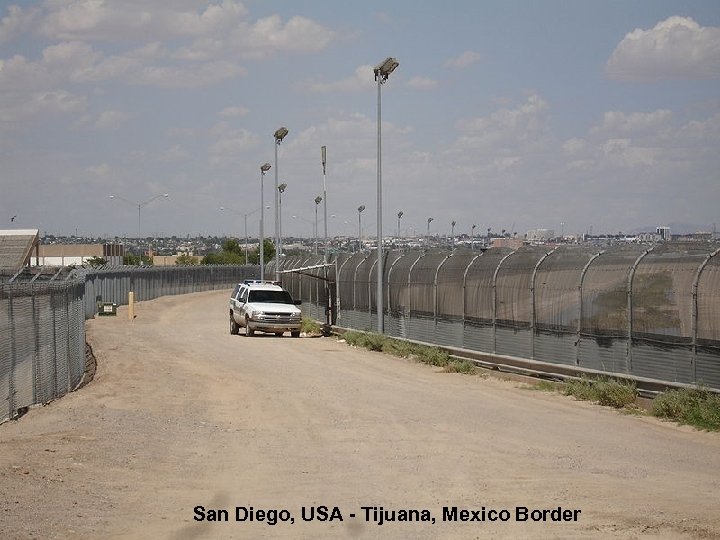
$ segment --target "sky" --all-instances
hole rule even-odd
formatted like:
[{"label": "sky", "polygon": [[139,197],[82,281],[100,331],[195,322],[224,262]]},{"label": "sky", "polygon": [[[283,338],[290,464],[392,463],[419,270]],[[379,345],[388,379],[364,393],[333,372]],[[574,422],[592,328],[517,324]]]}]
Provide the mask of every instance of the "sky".
[{"label": "sky", "polygon": [[[327,147],[326,191],[329,235],[358,235],[358,206],[367,206],[361,217],[364,236],[375,236],[377,228],[378,88],[372,68],[389,56],[398,59],[399,66],[381,87],[382,179],[382,224],[384,236],[397,234],[400,210],[400,235],[424,235],[431,216],[430,234],[463,233],[504,230],[520,234],[544,227],[569,234],[649,230],[669,224],[707,230],[720,225],[720,4],[717,0],[485,1],[370,0],[361,2],[247,0],[57,0],[0,2],[0,228],[38,228],[42,233],[102,237],[125,236],[246,235],[258,235],[261,183],[260,166],[267,161],[274,167],[264,176],[265,234],[273,237],[275,181],[288,184],[282,199],[283,235],[313,236],[317,195],[323,194],[322,145]],[[290,132],[276,148],[273,133],[283,125]],[[323,232],[323,204],[319,205],[319,231]]]}]

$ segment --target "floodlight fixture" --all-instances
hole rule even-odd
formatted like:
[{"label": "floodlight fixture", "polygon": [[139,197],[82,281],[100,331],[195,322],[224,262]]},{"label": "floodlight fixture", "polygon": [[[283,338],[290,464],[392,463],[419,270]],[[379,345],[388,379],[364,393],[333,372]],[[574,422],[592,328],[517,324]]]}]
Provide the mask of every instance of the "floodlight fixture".
[{"label": "floodlight fixture", "polygon": [[285,127],[281,127],[275,131],[274,136],[276,143],[276,144],[280,144],[284,138],[289,132],[287,128]]},{"label": "floodlight fixture", "polygon": [[399,66],[399,62],[393,57],[387,57],[383,62],[379,64],[374,68],[375,80],[381,84],[385,82],[390,74]]}]

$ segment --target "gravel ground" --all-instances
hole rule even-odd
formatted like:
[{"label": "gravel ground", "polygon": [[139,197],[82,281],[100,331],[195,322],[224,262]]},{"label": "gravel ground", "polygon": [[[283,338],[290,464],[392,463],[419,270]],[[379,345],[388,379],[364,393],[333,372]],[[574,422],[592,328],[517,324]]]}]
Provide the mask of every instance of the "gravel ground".
[{"label": "gravel ground", "polygon": [[[168,538],[172,539],[215,538],[720,538],[720,436],[644,417],[634,417],[558,395],[526,390],[522,384],[495,379],[442,373],[439,369],[350,347],[334,338],[290,338],[230,336],[226,312],[229,290],[158,299],[136,305],[136,320],[128,321],[125,307],[117,315],[87,322],[87,335],[98,361],[96,377],[87,386],[47,406],[35,408],[19,420],[0,425],[0,539]],[[561,507],[565,521],[551,521],[558,514],[545,513],[546,521],[521,521],[523,509],[552,510]],[[379,522],[373,506],[396,516],[436,520]],[[274,510],[295,521],[272,524],[272,511],[260,522],[257,510]],[[236,507],[242,516],[253,507],[254,520],[236,521]],[[323,506],[328,508],[327,520],[317,520]]]}]

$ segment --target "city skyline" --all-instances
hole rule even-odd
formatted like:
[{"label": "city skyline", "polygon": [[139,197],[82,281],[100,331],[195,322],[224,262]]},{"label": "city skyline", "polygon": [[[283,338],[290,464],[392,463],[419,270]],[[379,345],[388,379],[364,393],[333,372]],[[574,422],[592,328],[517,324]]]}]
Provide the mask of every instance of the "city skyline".
[{"label": "city skyline", "polygon": [[[720,9],[714,1],[657,1],[589,3],[461,2],[448,6],[399,1],[339,4],[317,0],[298,4],[269,1],[98,2],[54,0],[0,4],[0,228],[36,228],[54,235],[134,236],[138,230],[163,236],[244,234],[243,217],[219,210],[223,206],[247,215],[259,208],[260,164],[273,161],[275,130],[284,125],[290,132],[279,148],[279,179],[289,186],[283,196],[283,236],[310,236],[316,197],[323,192],[320,146],[327,146],[328,229],[329,236],[356,234],[358,205],[366,205],[363,235],[375,235],[376,93],[372,67],[391,55],[401,64],[383,88],[383,200],[385,235],[393,234],[396,213],[403,210],[402,230],[422,236],[430,215],[434,234],[448,234],[455,220],[457,234],[487,230],[564,229],[565,233],[633,231],[683,223],[709,230],[719,221],[720,183]],[[274,236],[273,209],[265,213],[265,236]],[[273,169],[265,181],[265,201],[273,201]],[[257,236],[258,222],[248,218],[248,234]]]}]

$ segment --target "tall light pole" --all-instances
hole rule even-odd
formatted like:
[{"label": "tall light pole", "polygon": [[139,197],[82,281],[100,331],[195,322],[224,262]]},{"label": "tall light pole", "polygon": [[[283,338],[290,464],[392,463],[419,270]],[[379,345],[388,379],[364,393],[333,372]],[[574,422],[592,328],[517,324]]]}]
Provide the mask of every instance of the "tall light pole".
[{"label": "tall light pole", "polygon": [[471,228],[471,250],[475,251],[474,250],[474,231],[476,227],[476,224],[473,224]]},{"label": "tall light pole", "polygon": [[117,199],[137,207],[138,211],[138,239],[142,238],[141,237],[141,209],[145,206],[157,199],[162,197],[166,198],[170,196],[167,192],[163,194],[159,194],[145,201],[141,202],[135,202],[118,195],[110,195],[109,198],[112,199]]},{"label": "tall light pole", "polygon": [[278,206],[279,226],[279,242],[277,248],[276,254],[277,263],[280,264],[280,258],[282,255],[283,242],[282,233],[282,195],[287,187],[287,183],[282,183],[277,188],[279,200]]},{"label": "tall light pole", "polygon": [[[322,199],[324,202],[324,248],[325,252],[324,255],[325,263],[328,263],[329,257],[328,232],[327,198],[326,189],[326,171],[327,157],[326,146],[322,145],[321,148],[321,157],[323,172],[323,192]],[[317,206],[318,202],[316,197],[316,216],[317,214]],[[316,255],[317,253],[317,238],[316,240]],[[316,226],[316,239],[317,237],[317,224]]]},{"label": "tall light pole", "polygon": [[[315,205],[315,255],[319,254],[318,253],[318,207],[319,203],[323,201],[323,196],[318,196],[314,199]],[[325,259],[327,263],[327,236],[325,236]],[[327,223],[325,223],[325,233],[327,230]],[[325,220],[327,220],[327,215],[325,212]],[[326,213],[326,206],[325,211]]]},{"label": "tall light pole", "polygon": [[[275,148],[275,237],[276,257],[279,257],[280,233],[279,210],[278,171],[278,148],[284,138],[288,133],[288,129],[284,127],[281,127],[274,132]],[[279,258],[276,262],[275,280],[279,281],[280,277],[279,270]]]},{"label": "tall light pole", "polygon": [[260,274],[260,280],[264,281],[264,177],[266,173],[271,167],[270,163],[266,163],[260,166],[261,175],[260,204],[260,209],[261,213],[260,218],[260,227],[259,250]]},{"label": "tall light pole", "polygon": [[362,205],[357,208],[358,214],[358,250],[359,252],[362,248],[362,234],[361,215],[364,210],[366,206]]},{"label": "tall light pole", "polygon": [[244,245],[245,263],[248,264],[248,246],[249,240],[248,236],[247,221],[248,216],[252,215],[257,212],[261,210],[260,208],[248,213],[243,213],[228,207],[221,206],[220,209],[222,211],[227,210],[234,213],[238,215],[242,215],[244,219],[245,247]]},{"label": "tall light pole", "polygon": [[430,228],[430,223],[435,219],[432,217],[428,217],[427,220],[427,229],[426,244],[426,248],[429,248]]},{"label": "tall light pole", "polygon": [[377,141],[377,293],[376,297],[378,326],[378,333],[384,333],[383,287],[383,265],[382,252],[383,248],[382,243],[382,196],[381,125],[381,87],[387,80],[390,74],[399,66],[399,62],[393,57],[388,57],[374,68],[375,79],[377,83],[377,128],[378,132]]},{"label": "tall light pole", "polygon": [[561,239],[560,237],[561,242],[564,241],[564,222],[562,222],[560,223],[561,227]]},{"label": "tall light pole", "polygon": [[451,223],[451,250],[454,250],[454,230],[456,223],[456,222],[454,219]]},{"label": "tall light pole", "polygon": [[400,234],[401,226],[400,228],[401,223],[401,219],[404,214],[404,212],[403,211],[399,211],[397,215],[398,224],[397,229],[397,235],[398,239],[400,238]]}]

